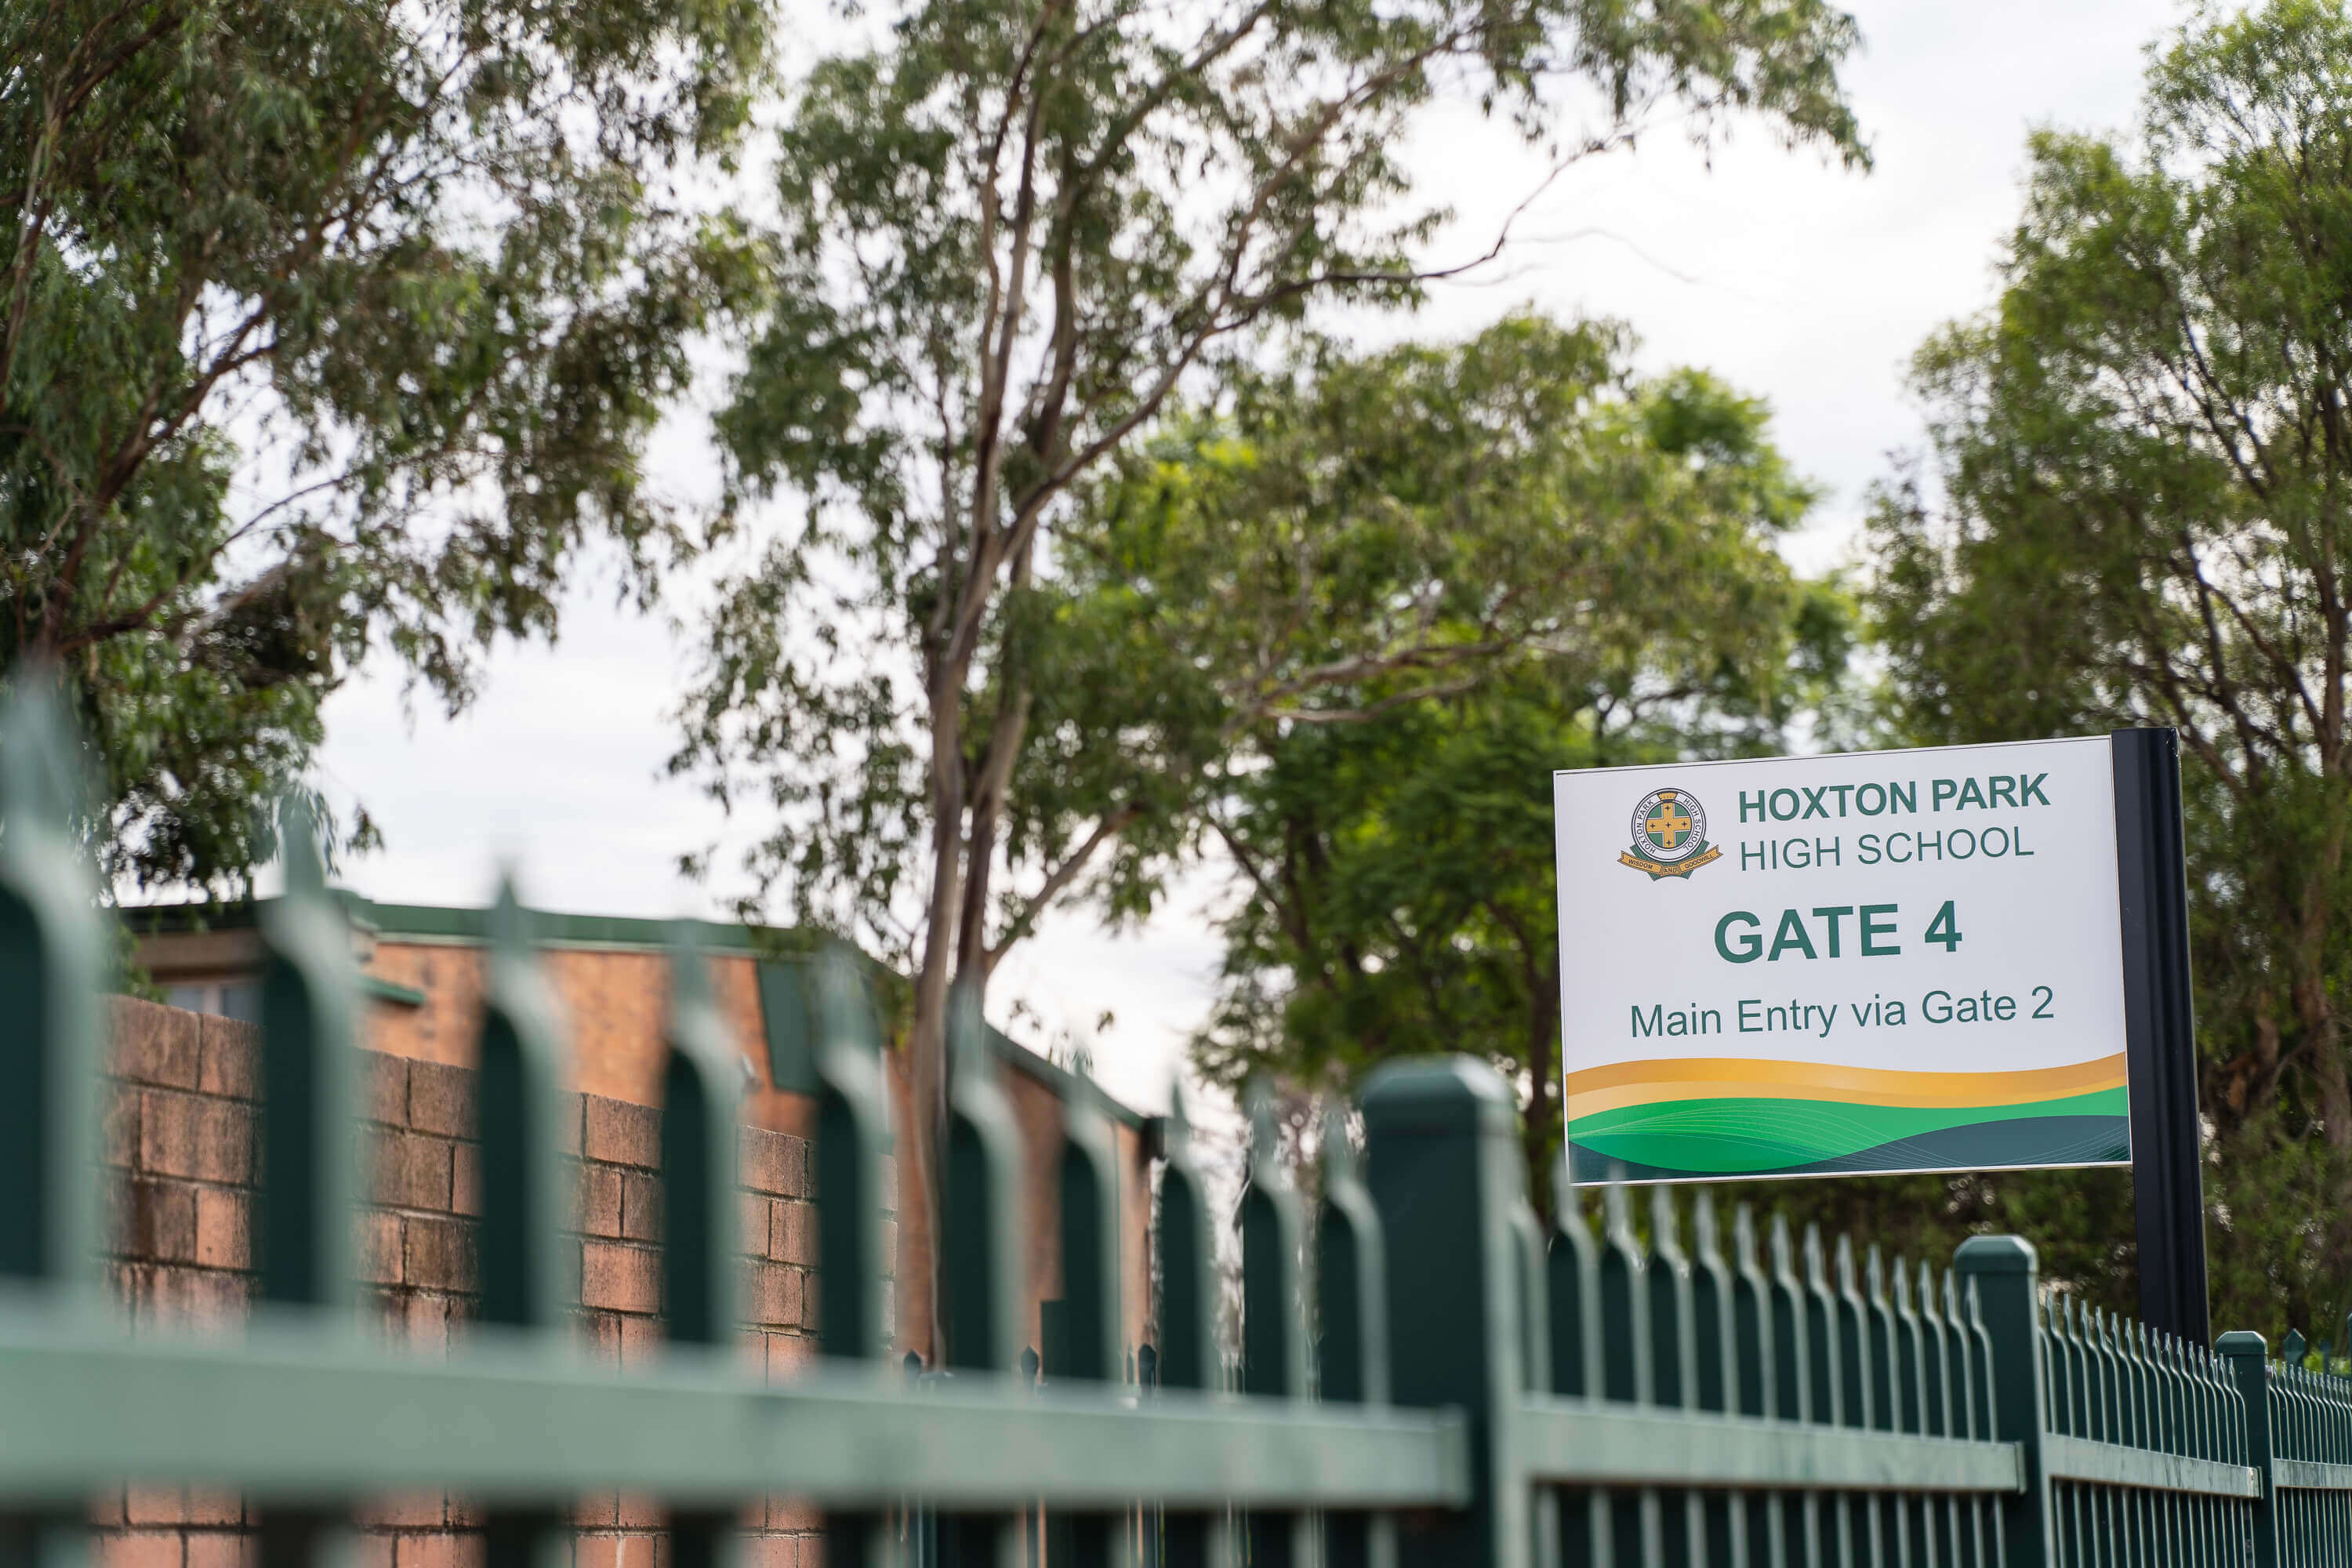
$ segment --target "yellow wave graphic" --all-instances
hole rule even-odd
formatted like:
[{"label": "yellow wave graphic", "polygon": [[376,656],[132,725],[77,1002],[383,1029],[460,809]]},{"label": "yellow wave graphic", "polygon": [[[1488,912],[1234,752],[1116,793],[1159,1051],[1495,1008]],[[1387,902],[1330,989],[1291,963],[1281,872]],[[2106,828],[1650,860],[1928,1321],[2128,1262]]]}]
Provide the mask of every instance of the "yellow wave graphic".
[{"label": "yellow wave graphic", "polygon": [[2126,1057],[2119,1053],[2094,1060],[2031,1071],[1945,1072],[1867,1068],[1781,1060],[1723,1058],[1651,1059],[1583,1069],[1567,1076],[1565,1110],[1569,1121],[1622,1108],[1677,1100],[1751,1098],[1801,1100],[1853,1104],[1924,1108],[2005,1106],[2066,1098],[2125,1086]]}]

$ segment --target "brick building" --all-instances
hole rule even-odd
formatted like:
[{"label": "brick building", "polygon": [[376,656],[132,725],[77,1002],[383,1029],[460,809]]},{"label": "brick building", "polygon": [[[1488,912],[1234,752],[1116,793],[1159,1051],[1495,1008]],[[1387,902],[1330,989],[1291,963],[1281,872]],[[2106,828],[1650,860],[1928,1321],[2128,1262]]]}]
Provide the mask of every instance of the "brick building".
[{"label": "brick building", "polygon": [[[113,1215],[112,1284],[137,1325],[226,1326],[244,1315],[251,1300],[257,1030],[247,1023],[118,997],[114,1002],[104,1144]],[[480,1202],[473,1070],[421,1058],[373,1051],[365,1061],[365,1127],[372,1175],[358,1263],[366,1299],[390,1335],[428,1351],[444,1348],[470,1315],[477,1290],[473,1232]],[[606,1095],[578,1094],[568,1144],[577,1157],[582,1330],[595,1356],[619,1368],[643,1364],[659,1354],[659,1111]],[[777,1382],[813,1356],[814,1220],[807,1142],[802,1137],[753,1125],[741,1132],[740,1351]],[[253,1568],[257,1555],[242,1499],[205,1489],[131,1487],[99,1500],[100,1568]],[[426,1494],[380,1499],[359,1516],[360,1568],[459,1568],[482,1562],[478,1515],[462,1498]],[[581,1500],[574,1513],[573,1568],[659,1568],[668,1552],[663,1514],[641,1499],[603,1494]],[[816,1516],[787,1499],[768,1499],[744,1513],[744,1568],[822,1568]]]},{"label": "brick building", "polygon": [[[563,1010],[576,1089],[610,1121],[658,1107],[667,989],[667,924],[645,920],[541,913],[533,918],[548,980]],[[1122,1308],[1128,1350],[1150,1341],[1150,1142],[1146,1120],[1087,1080],[990,1029],[987,1039],[1023,1142],[1025,1343],[1041,1345],[1041,1306],[1060,1297],[1057,1177],[1064,1105],[1081,1096],[1109,1121],[1119,1159]],[[484,910],[379,903],[345,893],[368,998],[365,1043],[373,1052],[414,1066],[420,1082],[435,1082],[435,1069],[469,1070],[475,1064],[485,960]],[[715,990],[746,1065],[745,1125],[798,1141],[809,1135],[812,1103],[791,1088],[806,1048],[809,986],[803,961],[777,952],[770,934],[741,926],[704,925]],[[260,948],[251,904],[138,910],[140,960],[173,1005],[230,1019],[255,1016]],[[901,1169],[897,1329],[900,1348],[929,1348],[929,1212],[920,1189]],[[630,1182],[583,1189],[583,1226],[617,1201],[625,1239]],[[894,1118],[904,1118],[908,1090],[903,1051],[883,1052]]]}]

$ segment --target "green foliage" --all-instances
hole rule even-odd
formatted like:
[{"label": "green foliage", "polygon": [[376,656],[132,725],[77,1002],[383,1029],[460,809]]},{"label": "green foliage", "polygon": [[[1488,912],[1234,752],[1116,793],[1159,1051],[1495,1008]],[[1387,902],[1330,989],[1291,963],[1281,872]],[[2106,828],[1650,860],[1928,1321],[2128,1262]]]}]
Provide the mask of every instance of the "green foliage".
[{"label": "green foliage", "polygon": [[51,0],[0,9],[0,202],[10,240],[0,264],[0,668],[47,658],[68,672],[101,763],[110,874],[139,882],[233,886],[269,852],[262,803],[300,771],[320,737],[319,703],[373,642],[453,708],[469,694],[475,653],[498,633],[551,634],[563,566],[592,533],[618,539],[640,587],[675,531],[637,481],[639,443],[686,371],[685,339],[744,279],[736,241],[694,218],[673,183],[730,143],[763,66],[765,12],[751,0],[583,0],[562,5],[367,0]]},{"label": "green foliage", "polygon": [[[1554,769],[1776,750],[1790,725],[1818,714],[1848,662],[1853,619],[1835,587],[1796,583],[1772,545],[1814,500],[1766,437],[1766,409],[1695,371],[1636,384],[1621,367],[1630,346],[1622,332],[1518,318],[1451,350],[1418,346],[1316,365],[1314,375],[1243,402],[1244,417],[1181,475],[1191,577],[1171,599],[1192,609],[1175,647],[1210,646],[1246,701],[1250,765],[1231,770],[1206,814],[1243,882],[1226,923],[1226,989],[1193,1054],[1207,1077],[1230,1085],[1264,1071],[1294,1085],[1348,1089],[1382,1059],[1441,1048],[1487,1057],[1521,1086],[1533,1190],[1545,1196],[1559,1135],[1559,942],[1551,803],[1542,783]],[[1301,689],[1296,669],[1328,667],[1347,653],[1315,634],[1334,598],[1333,626],[1392,626],[1387,646],[1408,655],[1344,688]],[[1288,662],[1255,668],[1247,650],[1289,643]]]},{"label": "green foliage", "polygon": [[1911,475],[1877,498],[1874,605],[1905,721],[1920,741],[1997,741],[2155,722],[2183,735],[2204,1112],[2215,1130],[2207,1170],[2217,1323],[2268,1329],[2334,1321],[2352,1278],[2352,1094],[2340,998],[2352,972],[2346,933],[2352,770],[2345,692],[2352,640],[2351,431],[2344,398],[2352,335],[2352,22],[2340,5],[2276,0],[2242,15],[2201,14],[2150,60],[2143,123],[2135,141],[2045,132],[2034,136],[2025,212],[2002,258],[1999,307],[1938,333],[1916,361],[1936,445],[1933,483]]}]

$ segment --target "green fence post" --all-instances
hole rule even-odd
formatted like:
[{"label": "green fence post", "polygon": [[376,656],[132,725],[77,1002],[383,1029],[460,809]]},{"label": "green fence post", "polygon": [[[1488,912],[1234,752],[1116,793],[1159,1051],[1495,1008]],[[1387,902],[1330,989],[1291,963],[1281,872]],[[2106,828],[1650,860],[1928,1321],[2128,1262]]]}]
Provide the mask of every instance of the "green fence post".
[{"label": "green fence post", "polygon": [[1472,1500],[1467,1509],[1410,1519],[1399,1533],[1401,1568],[1527,1568],[1528,1500],[1510,1447],[1511,1415],[1521,1391],[1518,1253],[1510,1210],[1523,1182],[1513,1095],[1492,1068],[1473,1058],[1454,1057],[1392,1063],[1372,1075],[1361,1102],[1367,1134],[1368,1182],[1387,1243],[1391,1396],[1399,1406],[1460,1408],[1470,1427]]},{"label": "green fence post", "polygon": [[1969,1238],[1955,1252],[1955,1270],[1975,1291],[1979,1316],[1992,1347],[1990,1373],[1992,1438],[2020,1445],[2024,1489],[2001,1499],[1997,1505],[2010,1568],[2054,1568],[2056,1561],[2051,1522],[2051,1489],[2042,1463],[2041,1444],[2046,1408],[2043,1366],[2036,1341],[2041,1330],[2037,1253],[2022,1237],[1991,1236]]},{"label": "green fence post", "polygon": [[2280,1543],[2272,1474],[2273,1443],[2270,1419],[2270,1361],[2265,1338],[2258,1332],[2239,1331],[2222,1334],[2215,1348],[2228,1366],[2243,1405],[2242,1428],[2245,1436],[2244,1461],[2259,1473],[2262,1492],[2253,1512],[2253,1568],[2278,1568]]},{"label": "green fence post", "polygon": [[45,675],[20,673],[0,723],[0,1053],[11,1088],[0,1100],[0,1189],[10,1196],[0,1207],[0,1274],[79,1294],[95,1294],[102,1252],[99,1172],[100,1083],[104,1031],[100,1016],[104,931],[95,908],[95,879],[75,847],[73,821],[82,806],[75,744],[52,683]]},{"label": "green fence post", "polygon": [[[45,672],[19,672],[0,725],[0,1061],[5,1061],[10,1092],[0,1100],[0,1272],[89,1304],[96,1300],[102,1256],[100,1147],[103,928],[95,909],[94,879],[73,844],[74,819],[82,805],[77,752],[54,682]],[[0,1521],[0,1551],[28,1568],[80,1568],[89,1559],[86,1513],[72,1510]]]}]

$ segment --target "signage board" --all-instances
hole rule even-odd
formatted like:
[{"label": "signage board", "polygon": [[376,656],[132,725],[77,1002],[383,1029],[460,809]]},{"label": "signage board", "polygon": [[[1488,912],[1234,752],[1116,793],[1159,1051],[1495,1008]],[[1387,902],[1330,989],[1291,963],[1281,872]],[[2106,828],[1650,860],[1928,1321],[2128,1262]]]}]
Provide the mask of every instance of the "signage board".
[{"label": "signage board", "polygon": [[1565,1125],[1576,1179],[1683,1180],[2128,1163],[2125,908],[2119,891],[2115,748],[2102,736],[2012,744],[1568,772],[1554,776],[1560,931]]}]

